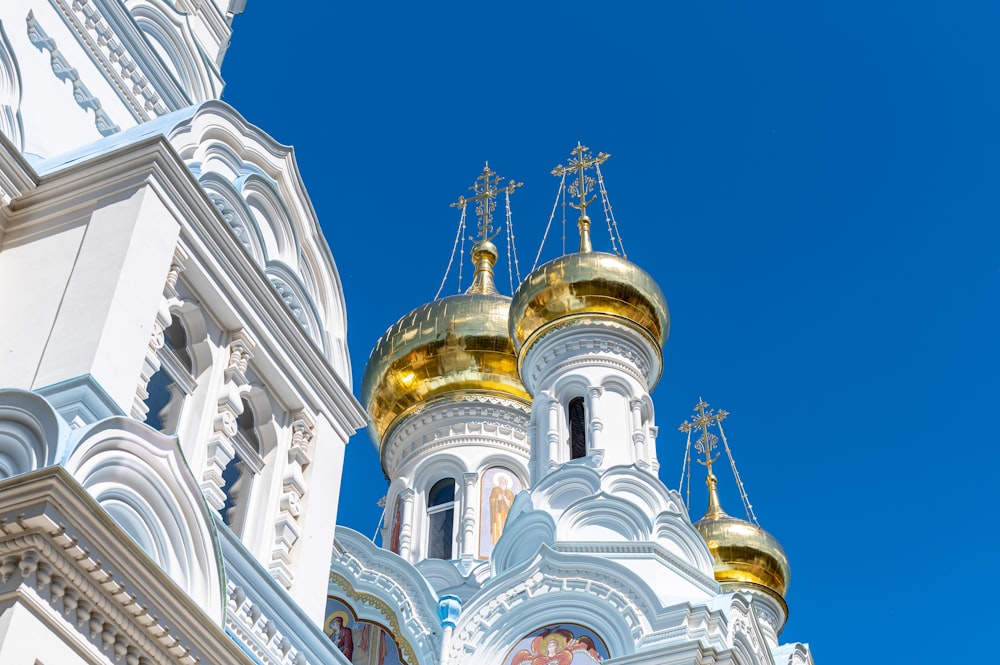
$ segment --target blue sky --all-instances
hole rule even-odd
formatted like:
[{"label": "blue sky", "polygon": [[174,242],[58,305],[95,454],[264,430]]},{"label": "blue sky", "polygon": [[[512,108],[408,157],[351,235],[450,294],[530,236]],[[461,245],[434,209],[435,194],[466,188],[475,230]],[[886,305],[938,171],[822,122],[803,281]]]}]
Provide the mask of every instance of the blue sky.
[{"label": "blue sky", "polygon": [[[1000,5],[989,3],[910,2],[632,3],[309,3],[308,12],[255,0],[239,18],[225,66],[226,100],[284,144],[291,144],[339,268],[347,300],[356,389],[374,340],[398,317],[434,297],[450,254],[458,215],[449,207],[481,171],[485,159],[499,174],[525,182],[511,201],[522,272],[534,259],[559,184],[548,172],[579,142],[613,155],[602,169],[629,259],[651,272],[665,292],[673,319],[663,377],[655,392],[662,479],[676,488],[685,438],[676,429],[701,397],[731,413],[725,429],[760,522],[784,544],[793,568],[784,641],[808,641],[818,662],[943,662],[956,648],[946,633],[970,640],[1000,619],[983,580],[996,560],[991,471],[997,468],[1000,304],[1000,135]],[[362,431],[350,443],[339,522],[370,535],[374,532],[385,484],[368,436]],[[742,514],[732,478],[719,470],[724,508]],[[705,505],[698,474],[691,513],[700,517]],[[598,223],[597,249],[609,249]],[[892,644],[893,656],[875,656]]]}]

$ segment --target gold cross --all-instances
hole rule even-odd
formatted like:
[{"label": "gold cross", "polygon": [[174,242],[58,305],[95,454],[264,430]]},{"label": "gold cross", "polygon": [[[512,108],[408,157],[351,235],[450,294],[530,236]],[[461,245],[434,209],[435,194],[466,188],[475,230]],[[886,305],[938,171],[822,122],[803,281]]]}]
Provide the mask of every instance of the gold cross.
[{"label": "gold cross", "polygon": [[603,163],[611,156],[607,153],[599,152],[597,157],[592,157],[589,148],[578,142],[578,146],[572,151],[568,166],[558,165],[551,172],[553,176],[561,177],[576,172],[577,181],[570,185],[570,195],[579,197],[579,204],[569,203],[574,208],[580,210],[582,217],[586,217],[586,207],[592,203],[596,195],[587,200],[587,196],[593,191],[594,179],[585,175],[585,171]]},{"label": "gold cross", "polygon": [[730,414],[721,408],[716,414],[713,409],[706,409],[709,405],[699,398],[699,402],[695,407],[696,411],[692,416],[692,423],[685,420],[679,428],[681,432],[689,433],[693,431],[702,433],[697,439],[696,448],[705,455],[705,461],[696,460],[701,464],[707,467],[710,475],[713,462],[720,456],[717,452],[713,458],[711,454],[715,448],[718,438],[709,432],[709,427],[714,424],[718,425]]},{"label": "gold cross", "polygon": [[450,204],[450,207],[459,207],[463,208],[470,202],[476,202],[476,214],[479,220],[479,228],[480,240],[488,241],[495,237],[492,227],[493,215],[496,205],[496,197],[501,193],[511,194],[524,184],[510,179],[505,187],[498,185],[503,178],[489,168],[487,160],[483,172],[469,189],[474,193],[471,197],[460,196],[456,202]]}]

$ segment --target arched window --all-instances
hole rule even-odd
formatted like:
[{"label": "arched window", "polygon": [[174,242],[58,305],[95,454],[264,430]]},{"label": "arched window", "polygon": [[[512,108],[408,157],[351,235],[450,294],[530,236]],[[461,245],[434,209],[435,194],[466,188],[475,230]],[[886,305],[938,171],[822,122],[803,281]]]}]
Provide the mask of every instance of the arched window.
[{"label": "arched window", "polygon": [[429,528],[428,533],[428,558],[452,559],[455,503],[455,481],[449,478],[438,481],[428,493],[427,508]]},{"label": "arched window", "polygon": [[150,378],[146,388],[148,396],[144,402],[147,407],[145,423],[154,429],[168,433],[176,432],[180,406],[184,397],[192,393],[196,385],[193,376],[193,363],[188,346],[188,337],[181,321],[175,317],[172,323],[164,332],[164,343],[157,353],[161,368]]},{"label": "arched window", "polygon": [[576,459],[585,457],[587,453],[586,440],[586,419],[584,397],[576,397],[569,402],[568,411],[569,428],[570,434],[569,440],[570,446],[570,459]]},{"label": "arched window", "polygon": [[244,398],[242,402],[243,411],[237,419],[238,431],[232,439],[237,452],[223,471],[223,490],[226,496],[226,501],[220,513],[225,523],[238,535],[242,535],[245,527],[252,484],[255,476],[260,473],[264,465],[259,437],[256,430],[256,420],[251,406]]}]

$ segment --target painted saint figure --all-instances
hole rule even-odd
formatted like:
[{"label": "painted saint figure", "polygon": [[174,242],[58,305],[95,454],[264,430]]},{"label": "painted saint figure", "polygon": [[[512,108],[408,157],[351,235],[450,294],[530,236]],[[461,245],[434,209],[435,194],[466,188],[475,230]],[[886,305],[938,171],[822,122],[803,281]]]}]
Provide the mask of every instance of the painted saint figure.
[{"label": "painted saint figure", "polygon": [[514,500],[514,495],[510,488],[511,480],[509,474],[499,472],[494,475],[494,486],[489,497],[492,544],[496,544],[500,537],[505,526],[508,514]]},{"label": "painted saint figure", "polygon": [[335,611],[330,620],[330,629],[329,638],[348,660],[352,659],[354,650],[353,637],[353,631],[345,625],[349,619],[347,613],[343,611]]},{"label": "painted saint figure", "polygon": [[524,649],[514,655],[510,665],[571,665],[577,652],[584,652],[596,662],[601,660],[594,647],[594,642],[588,637],[584,636],[575,641],[573,633],[565,629],[556,629],[538,636],[532,640],[530,650]]}]

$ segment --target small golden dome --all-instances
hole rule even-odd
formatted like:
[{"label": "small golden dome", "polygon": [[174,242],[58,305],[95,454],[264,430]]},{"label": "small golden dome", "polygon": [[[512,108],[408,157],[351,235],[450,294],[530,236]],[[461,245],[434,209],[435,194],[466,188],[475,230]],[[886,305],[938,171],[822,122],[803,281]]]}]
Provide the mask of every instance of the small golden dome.
[{"label": "small golden dome", "polygon": [[612,254],[584,251],[562,256],[539,267],[525,279],[514,294],[510,317],[510,333],[516,347],[522,351],[551,326],[570,317],[585,315],[602,315],[630,322],[644,332],[659,352],[667,340],[669,328],[669,314],[664,296],[659,286],[647,272],[627,260]]},{"label": "small golden dome", "polygon": [[472,286],[465,294],[444,297],[415,309],[391,326],[375,345],[365,369],[362,385],[362,402],[371,418],[369,429],[372,439],[380,449],[393,425],[417,405],[454,391],[499,393],[526,402],[530,399],[518,376],[516,354],[508,332],[508,316],[511,299],[497,293],[493,283],[493,267],[497,258],[496,247],[488,241],[481,241],[473,247],[472,254],[477,267]]},{"label": "small golden dome", "polygon": [[783,600],[790,578],[790,570],[787,556],[779,542],[770,534],[760,527],[747,521],[730,516],[723,511],[719,503],[714,475],[710,475],[708,480],[709,488],[709,507],[704,517],[693,524],[704,539],[715,561],[714,576],[725,590],[728,586],[754,586],[766,588]]}]

